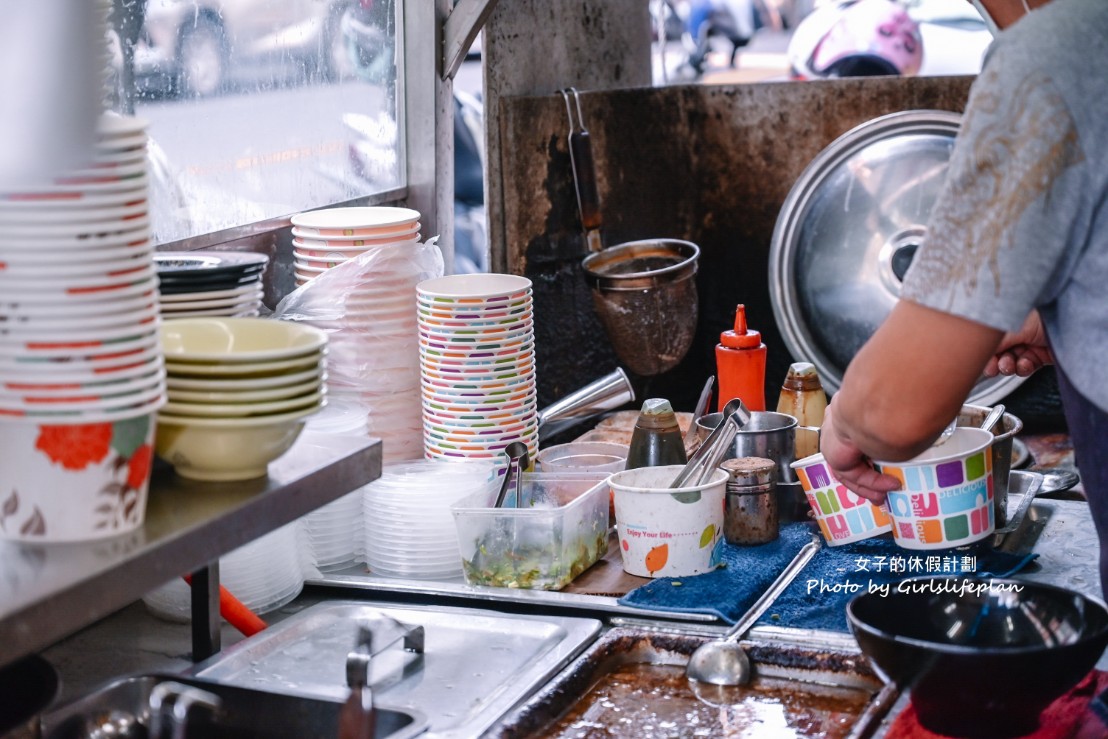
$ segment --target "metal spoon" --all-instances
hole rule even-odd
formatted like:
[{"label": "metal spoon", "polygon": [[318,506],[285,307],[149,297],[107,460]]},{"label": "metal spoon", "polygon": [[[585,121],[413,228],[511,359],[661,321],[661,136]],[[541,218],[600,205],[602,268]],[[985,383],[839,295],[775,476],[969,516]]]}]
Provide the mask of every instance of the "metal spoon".
[{"label": "metal spoon", "polygon": [[954,433],[957,427],[957,417],[955,417],[943,430],[937,439],[933,442],[932,447],[937,447],[943,445]]},{"label": "metal spoon", "polygon": [[814,535],[811,541],[804,545],[787,567],[778,576],[771,585],[722,639],[708,642],[698,647],[690,657],[687,667],[687,677],[691,680],[719,685],[742,685],[750,682],[751,668],[748,656],[737,642],[764,613],[776,598],[784,591],[822,546],[820,538]]},{"label": "metal spoon", "polygon": [[691,422],[683,440],[686,448],[690,448],[697,432],[697,426],[696,422],[706,411],[711,398],[715,377],[710,375],[703,388],[693,412]]},{"label": "metal spoon", "polygon": [[685,466],[670,485],[671,489],[700,484],[718,465],[731,442],[740,429],[749,422],[751,415],[739,397],[727,402],[722,412],[722,420],[690,458]]},{"label": "metal spoon", "polygon": [[516,495],[515,504],[519,505],[520,495],[522,484],[522,472],[526,468],[529,455],[528,448],[524,443],[517,441],[507,445],[503,451],[509,458],[502,483],[495,501],[494,507],[499,508],[503,507],[508,489],[514,473],[516,481],[515,491]]},{"label": "metal spoon", "polygon": [[981,429],[987,431],[991,431],[996,424],[1001,418],[1005,412],[1006,408],[1003,404],[998,404],[993,407],[985,417],[980,426]]}]

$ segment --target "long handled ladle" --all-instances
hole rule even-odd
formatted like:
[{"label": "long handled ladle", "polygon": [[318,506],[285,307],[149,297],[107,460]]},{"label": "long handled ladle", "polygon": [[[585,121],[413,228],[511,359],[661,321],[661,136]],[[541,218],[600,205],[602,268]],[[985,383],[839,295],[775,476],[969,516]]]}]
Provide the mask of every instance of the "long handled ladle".
[{"label": "long handled ladle", "polygon": [[748,683],[752,673],[749,658],[737,642],[764,613],[776,598],[783,592],[821,547],[819,536],[813,536],[812,540],[803,546],[791,562],[778,576],[771,585],[722,639],[707,642],[696,649],[690,658],[687,667],[687,677],[691,680],[725,686],[736,686]]}]

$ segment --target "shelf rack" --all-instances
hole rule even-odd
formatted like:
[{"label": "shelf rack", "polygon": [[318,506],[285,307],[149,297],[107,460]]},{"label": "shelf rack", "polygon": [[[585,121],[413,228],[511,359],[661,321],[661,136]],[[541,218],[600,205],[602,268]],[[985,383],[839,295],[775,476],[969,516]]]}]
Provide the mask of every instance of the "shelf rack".
[{"label": "shelf rack", "polygon": [[289,451],[269,466],[269,475],[251,481],[215,483],[194,481],[179,477],[166,465],[155,466],[143,527],[115,538],[81,543],[42,545],[0,541],[0,666],[40,650],[132,602],[154,588],[186,573],[193,573],[194,660],[218,650],[218,558],[223,555],[378,478],[381,470],[381,441],[366,437],[349,437],[305,431]]}]

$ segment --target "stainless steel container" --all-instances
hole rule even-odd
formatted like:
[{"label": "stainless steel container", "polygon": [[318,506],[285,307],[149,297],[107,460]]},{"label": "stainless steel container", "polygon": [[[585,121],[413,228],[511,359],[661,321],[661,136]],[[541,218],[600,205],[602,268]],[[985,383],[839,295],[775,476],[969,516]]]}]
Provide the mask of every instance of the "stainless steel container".
[{"label": "stainless steel container", "polygon": [[699,247],[691,242],[672,239],[650,239],[619,244],[589,255],[583,262],[583,269],[592,289],[594,305],[620,361],[638,375],[653,376],[671,369],[683,359],[692,342],[697,323],[698,307],[696,276]]}]

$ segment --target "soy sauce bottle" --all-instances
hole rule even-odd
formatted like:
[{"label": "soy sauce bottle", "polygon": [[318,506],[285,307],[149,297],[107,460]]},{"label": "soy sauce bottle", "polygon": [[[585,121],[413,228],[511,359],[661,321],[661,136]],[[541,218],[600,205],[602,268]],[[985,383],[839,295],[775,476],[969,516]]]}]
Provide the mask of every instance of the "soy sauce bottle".
[{"label": "soy sauce bottle", "polygon": [[827,397],[814,364],[804,362],[792,363],[783,384],[776,411],[796,417],[799,427],[796,437],[796,458],[801,459],[819,451],[819,438],[812,429],[822,426],[824,413],[827,406]]},{"label": "soy sauce bottle", "polygon": [[687,464],[687,457],[682,436],[676,416],[669,401],[661,398],[651,398],[644,402],[633,432],[627,458],[626,469],[632,469],[651,466],[682,465]]}]

